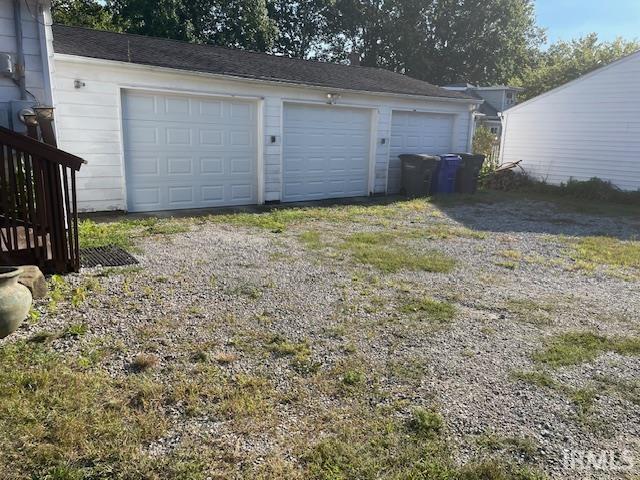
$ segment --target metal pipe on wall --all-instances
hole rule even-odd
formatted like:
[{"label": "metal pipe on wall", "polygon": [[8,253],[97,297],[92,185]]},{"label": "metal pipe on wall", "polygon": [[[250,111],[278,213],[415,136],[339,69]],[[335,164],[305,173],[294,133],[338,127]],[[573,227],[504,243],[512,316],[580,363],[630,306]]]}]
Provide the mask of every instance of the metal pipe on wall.
[{"label": "metal pipe on wall", "polygon": [[26,69],[23,42],[22,13],[22,9],[21,0],[14,0],[13,4],[14,21],[16,44],[16,67],[17,83],[20,90],[20,96],[21,100],[27,100],[26,77]]}]

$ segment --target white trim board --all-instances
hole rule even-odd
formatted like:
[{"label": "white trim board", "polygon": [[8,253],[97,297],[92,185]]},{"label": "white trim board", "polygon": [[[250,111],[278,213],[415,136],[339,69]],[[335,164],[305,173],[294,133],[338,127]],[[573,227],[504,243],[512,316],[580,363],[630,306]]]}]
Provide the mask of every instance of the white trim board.
[{"label": "white trim board", "polygon": [[419,99],[425,101],[457,103],[461,104],[478,105],[483,102],[473,98],[463,98],[443,97],[385,92],[371,91],[333,87],[315,85],[283,81],[256,79],[248,77],[220,74],[198,71],[148,65],[101,59],[64,54],[55,54],[55,58],[71,62],[91,64],[124,66],[128,68],[134,68],[149,71],[155,71],[175,73],[181,73],[198,76],[245,82],[297,88],[318,90],[324,92],[353,93],[376,96],[396,98]]}]

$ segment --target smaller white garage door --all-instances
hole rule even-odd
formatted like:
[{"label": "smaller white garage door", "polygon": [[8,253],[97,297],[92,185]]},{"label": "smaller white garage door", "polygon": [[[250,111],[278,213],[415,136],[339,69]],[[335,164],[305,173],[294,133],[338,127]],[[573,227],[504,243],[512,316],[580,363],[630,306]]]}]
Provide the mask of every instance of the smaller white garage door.
[{"label": "smaller white garage door", "polygon": [[124,94],[123,101],[124,147],[128,201],[128,210],[134,212],[251,204],[257,203],[257,132],[256,107],[254,103],[233,99],[129,91]]},{"label": "smaller white garage door", "polygon": [[392,118],[391,141],[387,189],[388,193],[396,193],[400,191],[401,176],[399,155],[407,153],[434,154],[434,155],[450,153],[453,131],[453,115],[397,111],[393,111]]},{"label": "smaller white garage door", "polygon": [[368,196],[371,111],[366,109],[295,104],[285,104],[284,113],[283,180],[283,202],[361,196]]}]

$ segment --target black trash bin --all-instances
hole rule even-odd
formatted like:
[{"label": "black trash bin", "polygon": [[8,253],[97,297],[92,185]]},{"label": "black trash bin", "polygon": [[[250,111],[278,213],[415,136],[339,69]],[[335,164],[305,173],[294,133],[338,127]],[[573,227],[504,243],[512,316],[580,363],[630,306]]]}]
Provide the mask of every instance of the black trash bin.
[{"label": "black trash bin", "polygon": [[440,157],[423,154],[403,154],[399,156],[401,163],[402,192],[406,195],[411,197],[424,196],[430,195],[433,176],[439,165],[440,161]]},{"label": "black trash bin", "polygon": [[459,153],[455,155],[462,157],[462,162],[456,177],[456,193],[463,193],[472,194],[476,193],[479,175],[485,160],[485,156],[481,155],[464,153]]}]

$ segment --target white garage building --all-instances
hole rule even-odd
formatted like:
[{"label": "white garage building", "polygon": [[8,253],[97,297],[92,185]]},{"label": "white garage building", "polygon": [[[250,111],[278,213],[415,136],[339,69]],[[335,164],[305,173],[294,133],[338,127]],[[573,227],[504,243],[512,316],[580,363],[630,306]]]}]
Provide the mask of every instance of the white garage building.
[{"label": "white garage building", "polygon": [[59,147],[88,160],[78,179],[79,208],[84,211],[125,210],[133,212],[312,200],[398,192],[400,186],[399,153],[444,153],[470,150],[473,124],[471,116],[480,101],[405,76],[380,69],[324,63],[134,35],[119,34],[73,27],[53,26],[55,68],[53,89]]},{"label": "white garage building", "polygon": [[572,179],[585,180],[595,177],[609,181],[625,190],[640,190],[640,52],[631,55],[553,90],[505,111],[503,121],[502,162],[522,161],[523,168],[534,177],[556,184]]}]

